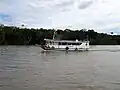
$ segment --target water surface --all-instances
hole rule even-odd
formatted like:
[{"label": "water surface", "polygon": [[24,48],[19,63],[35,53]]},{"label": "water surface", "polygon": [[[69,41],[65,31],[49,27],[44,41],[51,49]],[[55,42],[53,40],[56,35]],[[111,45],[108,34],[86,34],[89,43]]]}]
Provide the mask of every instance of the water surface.
[{"label": "water surface", "polygon": [[41,51],[39,47],[33,46],[0,46],[0,90],[120,90],[120,69],[119,71],[120,65],[120,58],[119,60],[120,52],[120,46],[92,46],[89,52],[69,52],[68,53],[61,51],[63,52],[51,52],[41,53]]}]

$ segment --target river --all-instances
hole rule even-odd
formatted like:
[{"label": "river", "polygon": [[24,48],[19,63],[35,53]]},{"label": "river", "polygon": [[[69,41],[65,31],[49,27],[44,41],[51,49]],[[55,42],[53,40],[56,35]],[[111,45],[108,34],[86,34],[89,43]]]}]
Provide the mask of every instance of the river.
[{"label": "river", "polygon": [[120,69],[119,71],[120,65],[120,58],[119,60],[120,52],[120,46],[91,46],[91,47],[90,51],[80,52],[62,52],[64,51],[58,52],[47,52],[41,53],[41,51],[39,47],[35,46],[0,46],[0,90],[120,90]]}]

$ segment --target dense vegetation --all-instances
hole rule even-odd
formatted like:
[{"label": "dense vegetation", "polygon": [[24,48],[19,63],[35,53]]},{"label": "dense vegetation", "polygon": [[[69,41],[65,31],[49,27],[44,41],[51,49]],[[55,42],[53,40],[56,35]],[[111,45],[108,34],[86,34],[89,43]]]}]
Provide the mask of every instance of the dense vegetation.
[{"label": "dense vegetation", "polygon": [[[0,27],[0,45],[28,45],[43,44],[44,42],[44,38],[51,38],[53,37],[54,29],[46,29],[40,28],[41,29],[36,29],[30,28],[32,29],[24,28],[10,26],[6,26],[2,25]],[[93,45],[115,45],[120,44],[120,35],[110,35],[103,33],[98,33],[93,30],[89,30],[83,29],[74,31],[67,29],[63,30],[57,30],[55,39],[73,40],[77,39],[79,40],[83,40],[88,38],[90,40],[90,44]]]}]

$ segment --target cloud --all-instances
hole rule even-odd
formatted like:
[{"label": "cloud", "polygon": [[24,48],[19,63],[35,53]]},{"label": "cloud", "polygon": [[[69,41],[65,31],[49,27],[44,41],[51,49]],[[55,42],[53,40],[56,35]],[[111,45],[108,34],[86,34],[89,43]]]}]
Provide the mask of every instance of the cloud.
[{"label": "cloud", "polygon": [[[27,26],[25,27],[44,28],[63,28],[79,29],[84,28],[88,29],[90,28],[94,29],[99,32],[108,32],[112,30],[115,31],[115,29],[119,30],[120,17],[120,13],[119,11],[120,7],[119,2],[120,4],[120,0],[0,0],[0,14],[1,14],[0,19],[0,23],[6,24],[8,25],[12,25],[21,26],[19,25],[24,24]],[[6,15],[4,19],[1,17],[2,15]]]},{"label": "cloud", "polygon": [[66,0],[62,1],[62,0],[61,1],[56,3],[53,7],[53,8],[57,8],[55,9],[63,12],[70,11],[71,11],[71,9],[74,5],[75,0],[68,0],[64,1]]},{"label": "cloud", "polygon": [[69,0],[67,1],[63,1],[59,3],[56,4],[57,7],[62,7],[69,6],[70,4],[70,6],[74,4],[74,0]]},{"label": "cloud", "polygon": [[79,8],[80,9],[84,9],[89,7],[91,4],[92,6],[93,0],[86,0],[88,1],[84,0],[81,0],[79,3],[78,9]]}]

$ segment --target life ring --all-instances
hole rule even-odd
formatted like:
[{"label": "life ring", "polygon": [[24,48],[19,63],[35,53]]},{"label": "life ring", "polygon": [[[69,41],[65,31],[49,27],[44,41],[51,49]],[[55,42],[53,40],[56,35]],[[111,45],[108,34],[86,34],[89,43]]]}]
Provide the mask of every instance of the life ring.
[{"label": "life ring", "polygon": [[56,48],[53,46],[50,48],[53,50]]},{"label": "life ring", "polygon": [[67,50],[69,50],[69,47],[64,48]]},{"label": "life ring", "polygon": [[47,48],[50,48],[48,44]]},{"label": "life ring", "polygon": [[77,49],[79,48],[75,48],[75,51],[79,50]]}]

